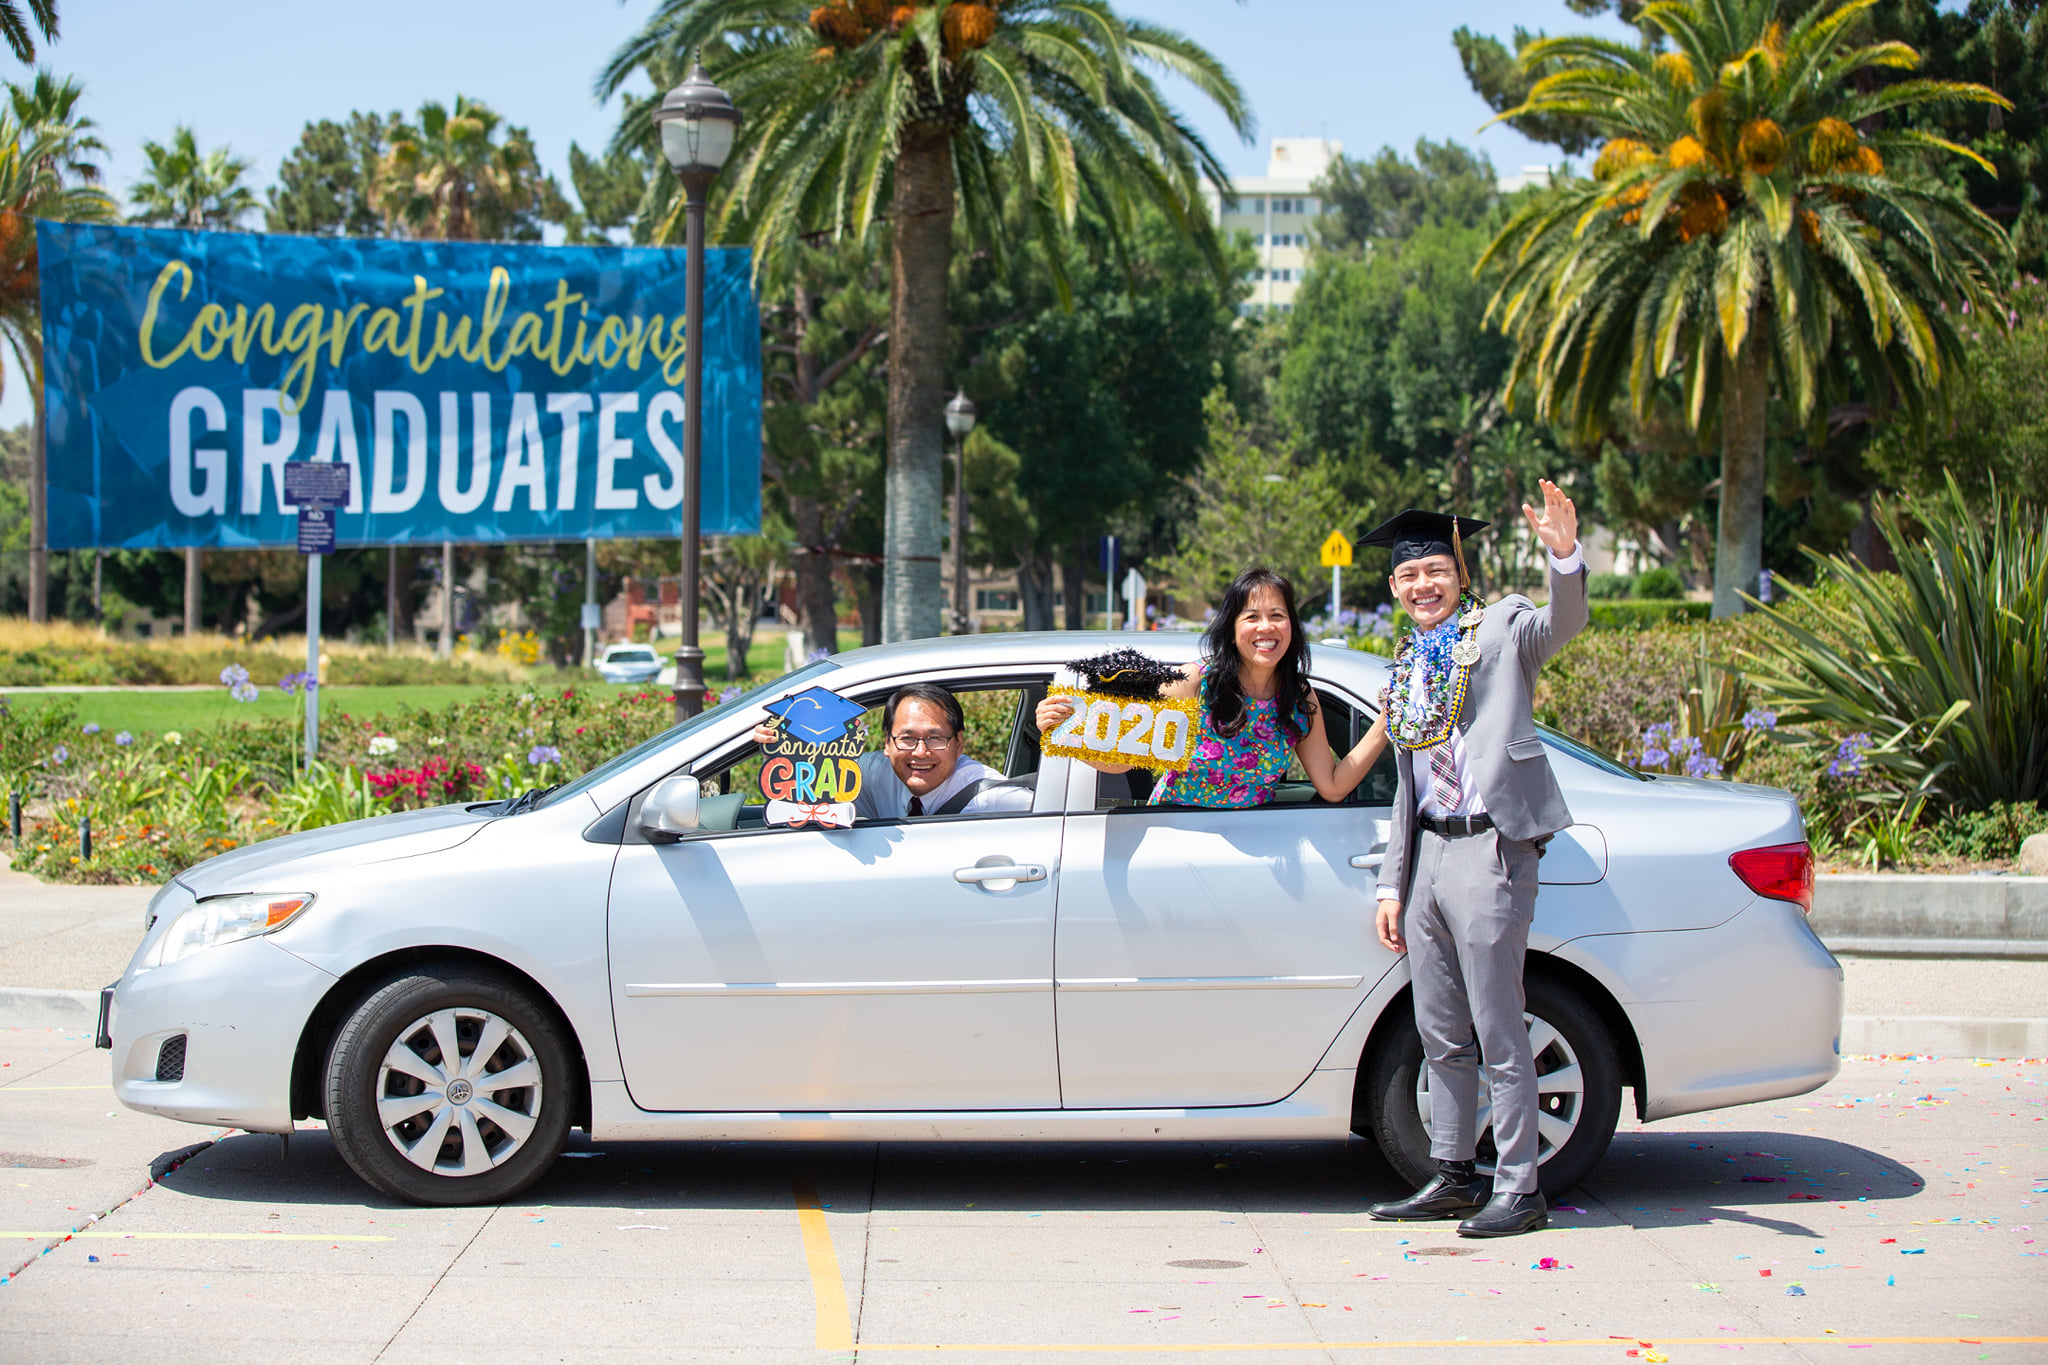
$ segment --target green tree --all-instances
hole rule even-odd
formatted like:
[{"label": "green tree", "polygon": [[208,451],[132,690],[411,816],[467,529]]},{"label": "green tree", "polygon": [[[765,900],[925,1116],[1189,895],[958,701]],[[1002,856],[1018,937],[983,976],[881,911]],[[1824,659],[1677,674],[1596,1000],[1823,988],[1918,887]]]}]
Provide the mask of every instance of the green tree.
[{"label": "green tree", "polygon": [[227,146],[202,153],[192,127],[177,124],[168,145],[146,140],[142,146],[148,165],[145,175],[130,188],[131,222],[204,230],[237,230],[246,216],[258,206],[254,193],[244,181],[253,164],[247,159],[235,157]]},{"label": "green tree", "polygon": [[1489,158],[1453,142],[1433,143],[1426,138],[1417,140],[1412,163],[1387,146],[1369,161],[1338,157],[1314,188],[1326,208],[1319,225],[1318,246],[1335,250],[1363,250],[1377,242],[1405,240],[1424,224],[1474,225],[1485,222],[1498,204],[1497,177]]},{"label": "green tree", "polygon": [[501,115],[480,101],[458,94],[451,109],[434,100],[422,103],[416,123],[402,123],[389,131],[388,149],[377,163],[372,202],[386,221],[422,238],[453,241],[540,241],[543,222],[564,218],[568,208],[553,180],[540,168],[529,133],[522,127],[505,125]]},{"label": "green tree", "polygon": [[32,62],[36,56],[35,35],[30,26],[40,31],[45,40],[53,41],[58,37],[59,19],[56,0],[27,0],[28,15],[24,15],[19,0],[0,0],[0,33],[17,59],[24,63]]},{"label": "green tree", "polygon": [[277,185],[268,190],[265,217],[269,231],[332,236],[373,236],[386,226],[373,200],[377,169],[402,121],[396,112],[387,115],[351,111],[345,124],[323,119],[306,125],[295,148],[280,162]]},{"label": "green tree", "polygon": [[[896,640],[938,634],[943,620],[939,570],[948,287],[956,215],[964,215],[976,238],[1009,252],[1011,223],[1042,242],[1063,237],[1085,203],[1118,234],[1127,230],[1140,203],[1160,205],[1188,233],[1209,244],[1212,267],[1222,266],[1198,188],[1203,176],[1222,187],[1224,169],[1161,94],[1147,70],[1171,72],[1220,106],[1239,133],[1251,127],[1242,95],[1219,61],[1175,32],[1119,16],[1102,0],[1022,0],[1002,6],[929,0],[892,7],[881,0],[833,0],[810,13],[773,0],[663,0],[642,30],[616,53],[597,83],[607,97],[649,60],[703,50],[747,119],[728,168],[718,230],[743,220],[760,257],[780,257],[801,232],[866,235],[879,220],[891,222],[885,636]],[[1014,184],[1030,210],[1013,220],[1002,212]]]},{"label": "green tree", "polygon": [[74,78],[56,76],[46,68],[38,68],[32,81],[27,84],[7,84],[7,103],[23,130],[52,129],[63,135],[50,149],[48,167],[67,184],[89,186],[101,183],[100,161],[109,151],[96,134],[97,122],[77,112],[84,90]]},{"label": "green tree", "polygon": [[1962,361],[1957,321],[1964,305],[1985,306],[2011,255],[2004,233],[1954,188],[1887,168],[1938,153],[1975,154],[1916,128],[1859,133],[1858,124],[1932,102],[2007,103],[1983,86],[1921,79],[1860,90],[1859,76],[1918,62],[1903,44],[1856,44],[1853,26],[1875,0],[1814,7],[1787,27],[1774,0],[1671,0],[1644,9],[1641,20],[1671,51],[1583,36],[1540,40],[1523,50],[1523,68],[1551,67],[1520,109],[1589,118],[1607,138],[1591,180],[1570,182],[1519,211],[1487,251],[1505,272],[1488,312],[1515,341],[1514,380],[1532,379],[1538,419],[1565,422],[1590,443],[1623,396],[1640,419],[1667,378],[1678,381],[1691,427],[1719,426],[1722,474],[1713,586],[1716,615],[1739,612],[1761,569],[1767,409],[1774,381],[1797,419],[1815,425],[1851,383],[1917,417],[1937,401],[1947,372]]},{"label": "green tree", "polygon": [[1354,537],[1360,528],[1324,462],[1305,460],[1291,447],[1268,448],[1256,444],[1230,404],[1218,392],[1206,401],[1207,447],[1200,467],[1187,482],[1191,505],[1190,527],[1179,551],[1159,563],[1159,575],[1189,595],[1213,601],[1242,570],[1261,563],[1291,578],[1299,597],[1313,596],[1307,589],[1326,576],[1320,565],[1320,547],[1334,527],[1349,527]]}]

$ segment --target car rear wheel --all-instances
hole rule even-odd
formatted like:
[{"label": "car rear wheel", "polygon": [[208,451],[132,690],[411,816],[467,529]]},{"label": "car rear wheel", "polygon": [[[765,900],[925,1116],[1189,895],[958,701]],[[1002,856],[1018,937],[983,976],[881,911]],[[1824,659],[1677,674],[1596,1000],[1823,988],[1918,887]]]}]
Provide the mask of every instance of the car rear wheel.
[{"label": "car rear wheel", "polygon": [[554,1162],[566,1141],[574,1068],[562,1028],[523,988],[472,967],[412,971],[385,983],[362,1001],[337,1033],[326,1070],[327,1114],[335,1146],[358,1176],[384,1193],[420,1204],[454,1205],[501,1202],[530,1185]]},{"label": "car rear wheel", "polygon": [[[1539,1184],[1547,1197],[1560,1195],[1585,1179],[1606,1151],[1618,1120],[1622,1073],[1615,1042],[1605,1024],[1577,993],[1547,977],[1533,976],[1527,980],[1525,1010],[1539,1080]],[[1397,1173],[1419,1186],[1436,1170],[1429,1151],[1431,1102],[1421,1043],[1411,1023],[1402,1022],[1387,1032],[1366,1062],[1369,1131]],[[1491,1127],[1491,1105],[1482,1082],[1477,1119],[1480,1131],[1477,1156],[1482,1169],[1490,1174],[1496,1155]]]}]

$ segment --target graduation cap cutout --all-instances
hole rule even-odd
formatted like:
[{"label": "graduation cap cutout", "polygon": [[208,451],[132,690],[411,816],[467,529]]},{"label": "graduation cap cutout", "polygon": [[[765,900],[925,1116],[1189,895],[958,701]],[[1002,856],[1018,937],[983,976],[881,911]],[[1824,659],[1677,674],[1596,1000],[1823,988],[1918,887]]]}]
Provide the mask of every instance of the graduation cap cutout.
[{"label": "graduation cap cutout", "polygon": [[1172,665],[1152,658],[1135,649],[1126,647],[1069,663],[1067,667],[1084,679],[1088,691],[1104,695],[1144,699],[1157,698],[1164,687],[1182,679],[1181,671]]},{"label": "graduation cap cutout", "polygon": [[1451,556],[1463,565],[1462,540],[1488,527],[1491,523],[1472,518],[1408,508],[1381,524],[1361,538],[1360,544],[1391,548],[1394,568],[1407,561],[1441,554]]},{"label": "graduation cap cutout", "polygon": [[814,687],[768,704],[764,709],[781,720],[785,732],[801,743],[822,745],[842,738],[852,723],[864,715],[864,708],[822,687]]}]

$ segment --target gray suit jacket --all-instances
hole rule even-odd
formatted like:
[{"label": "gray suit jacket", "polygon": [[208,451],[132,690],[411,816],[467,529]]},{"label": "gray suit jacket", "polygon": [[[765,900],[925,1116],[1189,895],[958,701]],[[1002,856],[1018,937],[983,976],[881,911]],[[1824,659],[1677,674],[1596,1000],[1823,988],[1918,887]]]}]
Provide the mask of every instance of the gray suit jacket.
[{"label": "gray suit jacket", "polygon": [[[1539,668],[1586,625],[1588,618],[1586,573],[1583,564],[1571,575],[1550,574],[1550,604],[1539,609],[1529,598],[1514,594],[1487,607],[1476,637],[1482,653],[1472,671],[1460,725],[1469,770],[1486,808],[1502,835],[1525,841],[1556,833],[1573,823],[1533,722],[1533,692]],[[1404,904],[1408,899],[1418,825],[1413,751],[1395,749],[1398,783],[1389,842],[1377,885],[1396,888]]]}]

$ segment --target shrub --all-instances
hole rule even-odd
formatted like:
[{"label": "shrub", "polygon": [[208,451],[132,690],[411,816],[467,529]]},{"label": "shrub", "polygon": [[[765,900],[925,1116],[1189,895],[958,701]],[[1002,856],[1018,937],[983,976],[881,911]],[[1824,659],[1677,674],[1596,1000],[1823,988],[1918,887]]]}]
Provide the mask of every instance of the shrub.
[{"label": "shrub", "polygon": [[1659,566],[1643,571],[1635,577],[1630,595],[1636,598],[1657,600],[1682,598],[1684,594],[1683,582],[1677,570],[1664,566]]},{"label": "shrub", "polygon": [[1702,622],[1710,618],[1710,603],[1681,600],[1655,600],[1597,601],[1590,604],[1590,626],[1596,630],[1640,630],[1669,623]]},{"label": "shrub", "polygon": [[2031,835],[2048,830],[2048,812],[2035,803],[1998,802],[1981,811],[1958,812],[1931,825],[1926,832],[1930,847],[1936,851],[1972,861],[2008,861],[2017,857],[2020,844]]},{"label": "shrub", "polygon": [[1986,515],[1951,481],[1940,497],[1877,501],[1872,513],[1899,562],[1897,576],[1876,574],[1852,558],[1809,554],[1823,575],[1841,588],[1833,599],[1789,583],[1784,587],[1800,612],[1766,610],[1754,618],[1771,634],[1739,652],[1753,682],[1787,725],[1805,731],[1809,743],[1824,745],[1858,732],[1873,737],[1866,761],[1900,795],[1938,795],[1948,807],[1981,811],[2001,802],[2035,803],[2048,796],[2048,513],[2006,496]]},{"label": "shrub", "polygon": [[1588,593],[1590,598],[1597,601],[1623,599],[1629,596],[1632,588],[1632,580],[1626,575],[1615,573],[1604,573],[1589,576]]}]

